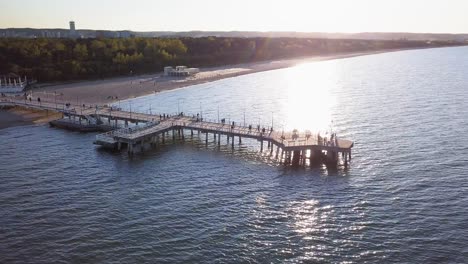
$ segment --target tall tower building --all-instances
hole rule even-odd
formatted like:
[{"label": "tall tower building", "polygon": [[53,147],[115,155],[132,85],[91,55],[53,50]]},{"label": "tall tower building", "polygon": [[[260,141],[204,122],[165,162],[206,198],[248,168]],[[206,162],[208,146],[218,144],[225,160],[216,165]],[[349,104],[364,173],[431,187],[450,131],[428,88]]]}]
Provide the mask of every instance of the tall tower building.
[{"label": "tall tower building", "polygon": [[69,23],[70,27],[70,37],[74,37],[76,36],[75,23],[74,21],[70,21]]}]

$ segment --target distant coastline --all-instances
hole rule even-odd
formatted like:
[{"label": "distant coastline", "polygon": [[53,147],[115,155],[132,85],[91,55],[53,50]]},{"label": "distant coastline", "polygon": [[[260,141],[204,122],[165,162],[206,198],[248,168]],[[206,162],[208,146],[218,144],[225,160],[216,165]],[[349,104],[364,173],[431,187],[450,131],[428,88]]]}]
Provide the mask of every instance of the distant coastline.
[{"label": "distant coastline", "polygon": [[197,75],[184,78],[176,78],[164,77],[161,72],[153,74],[148,74],[129,77],[119,77],[100,80],[46,84],[40,88],[33,89],[33,94],[37,97],[42,97],[47,100],[51,100],[57,93],[57,101],[80,103],[95,104],[99,105],[112,103],[118,101],[186,87],[199,84],[217,81],[222,79],[260,72],[292,67],[299,64],[311,62],[341,59],[369,55],[407,50],[426,49],[428,48],[408,48],[406,49],[397,49],[362,52],[358,52],[340,53],[332,55],[316,56],[279,60],[272,60],[268,61],[206,68],[201,68],[201,72]]}]

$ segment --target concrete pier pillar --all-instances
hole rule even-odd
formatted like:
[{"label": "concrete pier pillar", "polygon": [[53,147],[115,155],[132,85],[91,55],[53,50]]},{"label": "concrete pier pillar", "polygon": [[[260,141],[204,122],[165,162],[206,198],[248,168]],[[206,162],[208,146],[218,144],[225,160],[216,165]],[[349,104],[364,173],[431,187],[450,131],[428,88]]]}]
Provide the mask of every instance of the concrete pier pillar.
[{"label": "concrete pier pillar", "polygon": [[128,127],[128,120],[125,120],[125,127]]},{"label": "concrete pier pillar", "polygon": [[235,142],[234,138],[234,134],[232,137],[232,149],[234,149],[234,140]]},{"label": "concrete pier pillar", "polygon": [[291,158],[291,151],[285,151],[284,164],[286,165],[290,164]]},{"label": "concrete pier pillar", "polygon": [[136,121],[135,124],[138,125],[138,121]]},{"label": "concrete pier pillar", "polygon": [[139,146],[139,152],[142,153],[144,152],[144,147],[145,143],[144,139],[138,142],[137,141],[137,145]]},{"label": "concrete pier pillar", "polygon": [[216,143],[216,137],[217,137],[216,133],[214,133],[214,140]]},{"label": "concrete pier pillar", "polygon": [[260,148],[260,152],[263,152],[263,140],[260,140],[261,144]]},{"label": "concrete pier pillar", "polygon": [[240,135],[239,138],[239,145],[242,144],[242,140]]},{"label": "concrete pier pillar", "polygon": [[117,148],[120,152],[122,145],[123,144],[119,141],[117,144]]},{"label": "concrete pier pillar", "polygon": [[208,132],[204,133],[206,134],[205,137],[205,143],[207,146],[208,142]]},{"label": "concrete pier pillar", "polygon": [[294,166],[298,166],[300,162],[300,152],[299,150],[295,150],[294,152],[293,150],[292,165]]},{"label": "concrete pier pillar", "polygon": [[267,149],[271,148],[270,147],[270,141],[268,141],[267,144]]},{"label": "concrete pier pillar", "polygon": [[271,143],[270,154],[271,157],[273,154],[274,146],[273,148],[273,143]]},{"label": "concrete pier pillar", "polygon": [[349,159],[351,162],[351,148],[349,151]]},{"label": "concrete pier pillar", "polygon": [[279,146],[277,146],[276,154],[275,159],[278,159],[279,153]]},{"label": "concrete pier pillar", "polygon": [[227,143],[229,143],[230,137],[229,135],[225,135],[227,136]]},{"label": "concrete pier pillar", "polygon": [[221,136],[221,132],[218,136],[218,146],[220,146]]},{"label": "concrete pier pillar", "polygon": [[181,135],[182,141],[185,141],[184,131],[185,130],[181,129]]},{"label": "concrete pier pillar", "polygon": [[193,139],[194,132],[193,134],[193,129],[191,129],[191,136]]},{"label": "concrete pier pillar", "polygon": [[338,156],[337,152],[329,150],[327,152],[327,162],[329,163],[336,164],[338,160]]}]

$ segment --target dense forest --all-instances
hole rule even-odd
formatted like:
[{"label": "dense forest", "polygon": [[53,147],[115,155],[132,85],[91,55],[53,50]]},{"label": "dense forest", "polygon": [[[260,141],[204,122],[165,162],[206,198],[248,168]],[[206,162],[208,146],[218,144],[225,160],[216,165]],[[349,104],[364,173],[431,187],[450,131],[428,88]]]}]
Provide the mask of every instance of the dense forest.
[{"label": "dense forest", "polygon": [[454,42],[433,42],[396,40],[392,41],[384,40],[311,39],[289,38],[226,38],[207,37],[203,38],[153,38],[63,39],[49,39],[45,38],[31,39],[0,39],[0,75],[12,73],[36,79],[41,82],[86,79],[93,79],[124,75],[159,72],[165,66],[185,65],[193,67],[215,66],[303,56],[391,49],[448,46],[461,44]]}]

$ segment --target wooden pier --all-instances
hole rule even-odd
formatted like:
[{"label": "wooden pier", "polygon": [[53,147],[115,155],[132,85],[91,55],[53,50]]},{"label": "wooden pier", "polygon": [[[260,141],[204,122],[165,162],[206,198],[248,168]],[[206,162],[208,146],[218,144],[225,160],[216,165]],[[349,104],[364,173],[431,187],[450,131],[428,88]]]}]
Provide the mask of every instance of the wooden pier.
[{"label": "wooden pier", "polygon": [[210,138],[214,139],[214,143],[220,146],[222,138],[226,138],[226,142],[234,149],[237,140],[237,144],[242,144],[242,139],[253,139],[259,142],[260,152],[265,153],[285,164],[302,165],[316,163],[324,161],[330,164],[337,164],[341,158],[346,167],[351,159],[351,150],[354,144],[352,141],[333,136],[329,138],[308,132],[283,132],[259,127],[243,126],[233,123],[208,122],[194,116],[185,116],[181,114],[172,116],[138,113],[121,110],[106,106],[72,105],[53,102],[44,102],[32,101],[10,98],[2,98],[0,104],[5,106],[9,105],[61,112],[64,120],[87,127],[93,126],[97,128],[103,127],[102,131],[109,131],[97,135],[94,144],[119,150],[125,149],[130,155],[155,146],[160,142],[164,143],[168,138],[184,140],[186,136],[192,137],[197,132],[207,145]]}]

